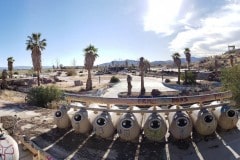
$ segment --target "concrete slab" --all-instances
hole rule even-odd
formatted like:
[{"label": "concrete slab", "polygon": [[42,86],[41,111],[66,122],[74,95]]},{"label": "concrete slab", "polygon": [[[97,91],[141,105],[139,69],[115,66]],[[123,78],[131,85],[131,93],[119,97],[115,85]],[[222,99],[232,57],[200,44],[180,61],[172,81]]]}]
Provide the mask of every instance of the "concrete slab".
[{"label": "concrete slab", "polygon": [[[154,89],[157,89],[161,91],[176,91],[176,90],[169,88],[165,87],[162,83],[162,82],[161,78],[149,77],[145,77],[144,79],[144,83],[146,92],[151,92],[153,88]],[[125,79],[121,79],[120,82],[114,85],[110,88],[106,90],[106,92],[101,96],[104,97],[117,98],[119,92],[127,92],[128,88],[127,87],[127,80]],[[139,76],[132,76],[132,92],[140,92],[141,84],[141,77]]]}]

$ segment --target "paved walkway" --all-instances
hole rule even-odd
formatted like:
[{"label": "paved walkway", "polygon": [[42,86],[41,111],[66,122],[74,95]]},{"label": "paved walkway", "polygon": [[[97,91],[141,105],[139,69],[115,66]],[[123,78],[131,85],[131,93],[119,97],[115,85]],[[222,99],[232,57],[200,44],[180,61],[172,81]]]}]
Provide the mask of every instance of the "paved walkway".
[{"label": "paved walkway", "polygon": [[[145,77],[144,80],[144,84],[146,92],[151,92],[153,88],[154,89],[158,89],[160,91],[174,91],[174,89],[171,89],[166,87],[162,84],[162,80],[161,78],[149,77]],[[117,98],[119,92],[127,92],[128,88],[127,87],[127,80],[125,79],[121,79],[119,83],[116,84],[112,87],[108,89],[107,90],[102,96],[102,97],[106,97]],[[140,92],[141,84],[140,76],[132,76],[132,92]]]}]

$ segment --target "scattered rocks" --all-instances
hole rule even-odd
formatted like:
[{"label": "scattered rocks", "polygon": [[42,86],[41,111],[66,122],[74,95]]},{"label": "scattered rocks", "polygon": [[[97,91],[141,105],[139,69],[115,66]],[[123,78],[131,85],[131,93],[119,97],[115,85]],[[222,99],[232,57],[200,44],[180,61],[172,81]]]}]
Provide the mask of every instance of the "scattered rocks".
[{"label": "scattered rocks", "polygon": [[13,134],[14,128],[15,125],[17,121],[17,117],[15,116],[3,116],[1,117],[0,118],[0,122],[2,123],[2,127],[6,130],[8,130],[6,131],[10,134]]},{"label": "scattered rocks", "polygon": [[151,95],[154,97],[160,96],[161,92],[157,89],[152,89]]}]

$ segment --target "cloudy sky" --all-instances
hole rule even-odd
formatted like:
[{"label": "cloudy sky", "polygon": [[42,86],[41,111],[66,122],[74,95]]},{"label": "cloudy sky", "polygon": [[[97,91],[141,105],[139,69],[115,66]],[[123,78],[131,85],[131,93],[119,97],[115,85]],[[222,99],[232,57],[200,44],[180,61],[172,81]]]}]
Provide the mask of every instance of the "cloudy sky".
[{"label": "cloudy sky", "polygon": [[50,66],[56,64],[56,61],[64,65],[72,65],[75,58],[77,65],[83,65],[84,61],[83,52],[84,48],[91,44],[98,48],[98,57],[95,64],[119,60],[131,59],[136,60],[143,56],[150,61],[161,60],[169,60],[174,52],[178,52],[184,57],[183,51],[186,47],[191,49],[192,56],[199,57],[220,54],[226,51],[228,45],[234,45],[240,48],[240,0],[135,0],[36,0],[2,0],[0,3],[0,18],[1,22],[0,33],[0,66],[7,67],[7,58],[13,56],[15,60],[15,65],[32,65],[31,60],[31,52],[26,50],[26,44],[27,36],[34,32],[38,32],[42,33],[42,38],[46,38],[48,45],[42,54],[43,64]]}]

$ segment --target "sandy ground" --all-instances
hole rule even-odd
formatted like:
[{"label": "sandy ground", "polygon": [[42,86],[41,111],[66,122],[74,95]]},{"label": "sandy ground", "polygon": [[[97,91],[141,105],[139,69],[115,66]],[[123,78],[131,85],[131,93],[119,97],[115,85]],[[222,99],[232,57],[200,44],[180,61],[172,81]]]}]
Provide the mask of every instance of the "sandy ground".
[{"label": "sandy ground", "polygon": [[[77,159],[75,160],[84,159],[88,160],[91,159],[106,159],[110,160],[127,159],[147,159],[151,160],[160,159],[184,160],[203,159],[210,160],[214,159],[223,160],[231,160],[240,159],[240,121],[238,121],[237,127],[229,131],[222,131],[218,130],[214,135],[206,137],[202,137],[193,132],[192,138],[193,139],[179,142],[174,142],[168,133],[165,137],[165,141],[160,143],[151,142],[145,138],[142,133],[139,138],[132,142],[126,142],[121,140],[116,133],[111,139],[103,139],[98,137],[93,133],[88,135],[76,134],[72,128],[64,129],[58,129],[53,122],[53,115],[55,110],[46,109],[28,106],[23,103],[24,94],[9,96],[10,93],[4,92],[5,95],[1,94],[0,107],[0,117],[17,116],[17,123],[14,129],[14,134],[23,134],[31,138],[31,140],[41,147],[45,151],[57,159]],[[116,97],[117,93],[123,91],[127,91],[126,75],[121,76],[121,82],[106,90],[102,97]],[[161,79],[151,78],[146,78],[145,81],[147,91],[151,91],[152,88],[158,89],[166,91],[171,90],[161,85]],[[101,80],[99,84],[98,76],[93,77],[95,88],[100,87],[109,81],[111,76],[107,77],[101,77]],[[65,87],[71,90],[78,91],[80,86],[75,87],[73,83],[70,79],[64,77],[66,82],[59,85]],[[133,91],[139,91],[140,84],[139,77],[133,77]],[[22,159],[26,160],[30,159],[29,154],[25,152],[21,152]],[[6,118],[8,124],[11,125],[11,121]],[[2,123],[4,121],[2,117],[1,119]]]}]

